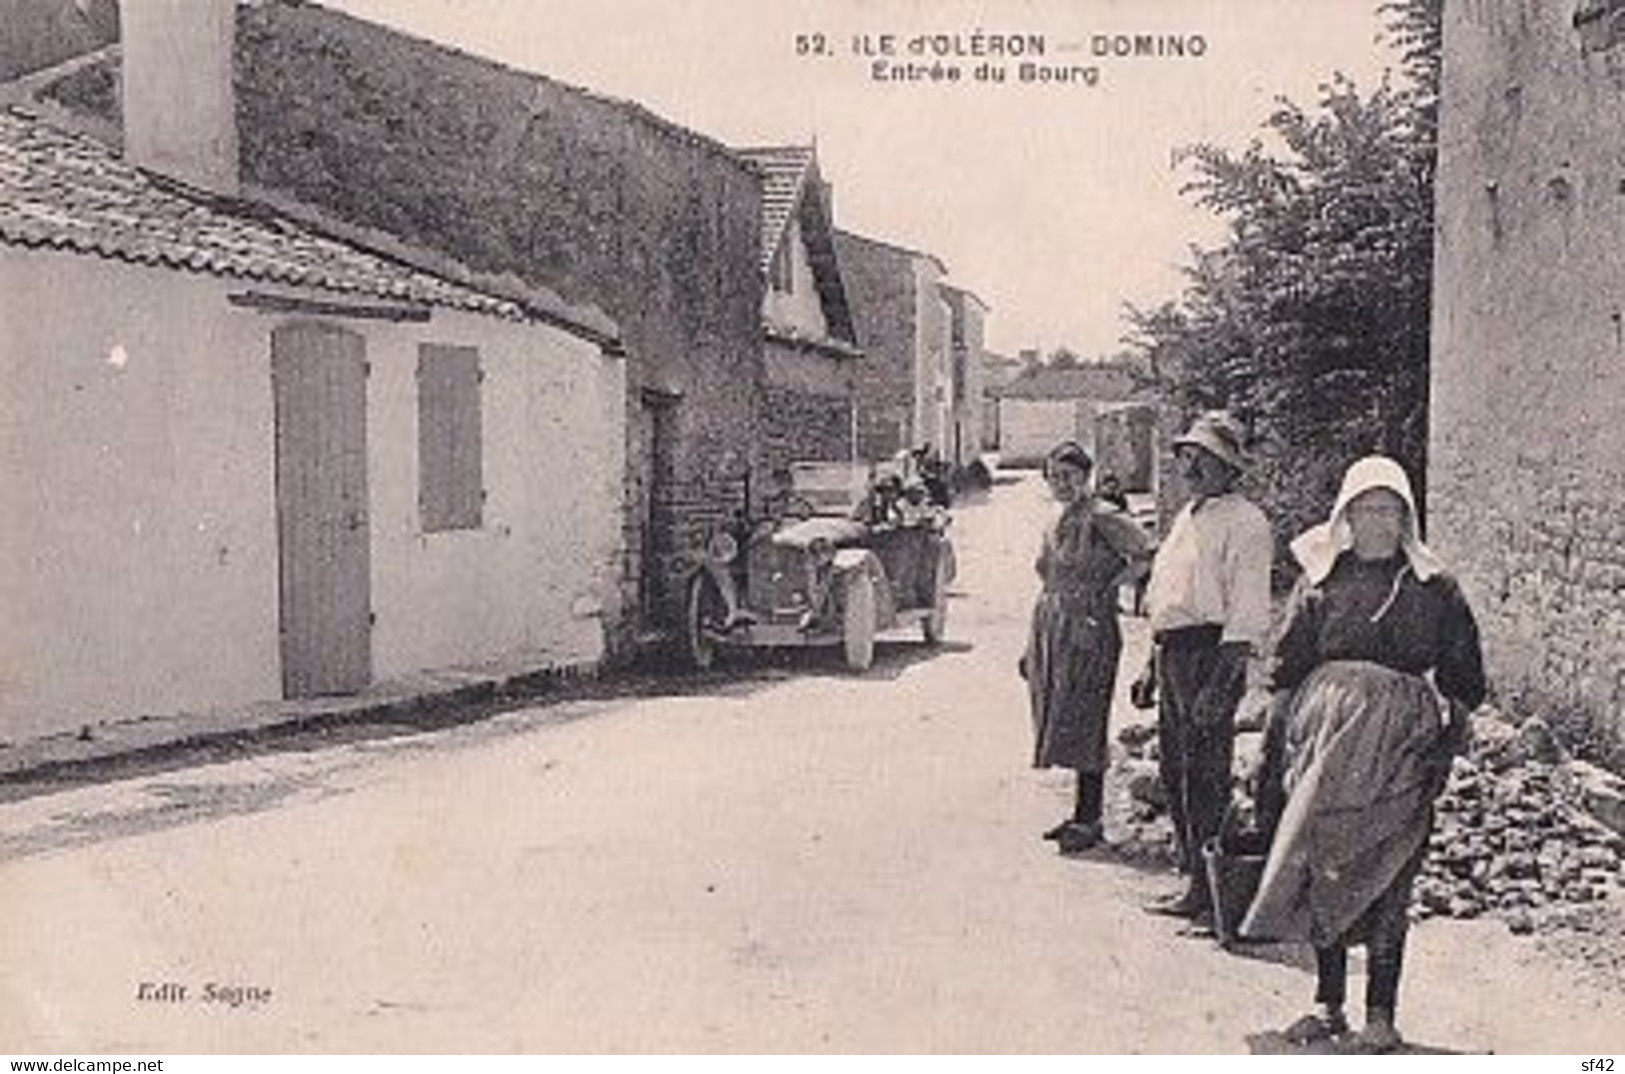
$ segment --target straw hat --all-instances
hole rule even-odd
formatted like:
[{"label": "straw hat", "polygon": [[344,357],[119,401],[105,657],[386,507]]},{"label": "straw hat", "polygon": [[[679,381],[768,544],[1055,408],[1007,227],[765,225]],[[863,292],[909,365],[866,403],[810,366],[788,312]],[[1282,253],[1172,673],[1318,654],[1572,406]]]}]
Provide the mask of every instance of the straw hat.
[{"label": "straw hat", "polygon": [[1069,464],[1085,470],[1093,469],[1093,461],[1087,450],[1076,441],[1071,439],[1062,441],[1050,450],[1046,457],[1046,471],[1051,464]]},{"label": "straw hat", "polygon": [[1198,416],[1185,433],[1173,440],[1174,448],[1187,445],[1201,448],[1239,472],[1246,470],[1243,451],[1246,435],[1240,423],[1226,411],[1209,411]]}]

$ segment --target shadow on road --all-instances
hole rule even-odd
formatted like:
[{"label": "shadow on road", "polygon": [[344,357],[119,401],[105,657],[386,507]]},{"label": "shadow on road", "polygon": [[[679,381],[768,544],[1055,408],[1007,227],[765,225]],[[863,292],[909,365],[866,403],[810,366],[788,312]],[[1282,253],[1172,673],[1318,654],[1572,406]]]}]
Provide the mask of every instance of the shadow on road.
[{"label": "shadow on road", "polygon": [[[124,755],[63,764],[0,782],[0,805],[58,793],[88,785],[155,776],[225,762],[289,753],[312,753],[340,746],[376,744],[381,749],[444,749],[526,732],[541,722],[565,723],[604,711],[599,706],[568,703],[706,696],[738,699],[792,680],[819,679],[888,682],[928,660],[963,656],[975,650],[970,642],[949,640],[930,647],[919,641],[878,640],[873,666],[864,673],[844,668],[839,648],[760,650],[730,654],[717,668],[702,672],[643,667],[597,679],[555,681],[496,694],[483,700],[402,710],[387,716],[336,717],[313,727],[271,726],[200,742],[167,744]],[[209,817],[259,812],[299,795],[347,793],[316,780],[283,774],[224,783],[153,784],[140,804],[47,826],[47,831],[0,835],[0,861],[30,856],[67,845],[81,845],[178,826]],[[506,725],[492,718],[529,709],[538,709],[539,719]],[[409,737],[464,727],[476,733],[454,739]]]},{"label": "shadow on road", "polygon": [[334,715],[315,725],[269,726],[202,741],[166,744],[123,755],[57,764],[41,770],[0,779],[0,804],[53,794],[86,785],[160,774],[215,763],[276,754],[314,752],[340,746],[400,738],[476,724],[504,714],[545,706],[560,723],[585,716],[588,711],[569,708],[568,703],[706,696],[739,699],[792,680],[815,678],[887,682],[896,680],[910,668],[933,659],[962,656],[975,651],[971,642],[951,640],[928,646],[918,640],[877,639],[873,667],[861,673],[843,667],[840,647],[766,649],[730,652],[711,670],[700,672],[657,661],[595,679],[552,680],[495,694],[482,700],[408,707],[387,714]]},{"label": "shadow on road", "polygon": [[1315,973],[1316,967],[1313,951],[1308,945],[1292,943],[1284,944],[1238,942],[1226,949],[1228,953],[1240,958],[1295,968],[1309,974]]},{"label": "shadow on road", "polygon": [[1062,855],[1066,859],[1108,864],[1125,867],[1139,873],[1168,877],[1171,885],[1177,882],[1183,884],[1183,879],[1174,877],[1175,858],[1170,847],[1163,842],[1148,840],[1140,830],[1122,836],[1114,835],[1109,827],[1107,841],[1091,849]]},{"label": "shadow on road", "polygon": [[[1277,1029],[1247,1035],[1245,1039],[1251,1054],[1260,1055],[1357,1055],[1370,1053],[1362,1049],[1351,1038],[1341,1038],[1304,1045],[1295,1044],[1289,1041]],[[1406,1042],[1386,1055],[1456,1055],[1471,1054],[1450,1049],[1411,1042]]]}]

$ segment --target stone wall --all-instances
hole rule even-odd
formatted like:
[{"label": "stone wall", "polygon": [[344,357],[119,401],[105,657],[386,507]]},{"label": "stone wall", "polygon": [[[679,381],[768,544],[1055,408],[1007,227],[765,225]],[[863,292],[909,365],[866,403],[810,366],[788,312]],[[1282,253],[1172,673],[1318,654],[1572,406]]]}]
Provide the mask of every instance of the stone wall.
[{"label": "stone wall", "polygon": [[802,461],[845,461],[851,458],[851,415],[848,400],[837,397],[824,396],[788,389],[770,387],[764,390],[761,454],[762,467],[770,476],[787,472],[790,463]]},{"label": "stone wall", "polygon": [[958,288],[944,287],[944,293],[952,312],[952,394],[955,429],[954,441],[944,446],[944,454],[958,466],[964,466],[975,460],[981,452],[987,434],[984,429],[986,376],[984,366],[985,344],[985,308],[975,296]]},{"label": "stone wall", "polygon": [[1429,538],[1458,571],[1485,631],[1492,676],[1501,698],[1517,708],[1619,736],[1625,718],[1625,365],[1625,157],[1625,46],[1587,53],[1572,22],[1575,3],[1464,0],[1446,6],[1432,359]]},{"label": "stone wall", "polygon": [[913,266],[914,256],[905,250],[839,231],[836,236],[837,252],[863,358],[859,360],[856,375],[856,396],[859,458],[875,461],[887,458],[900,449],[913,446],[916,364],[918,359],[916,275]]},{"label": "stone wall", "polygon": [[941,457],[948,458],[953,430],[951,311],[948,301],[943,297],[943,267],[933,257],[915,256],[914,265],[918,303],[916,343],[919,363],[915,368],[916,408],[913,425],[914,440],[910,447],[928,446]]}]

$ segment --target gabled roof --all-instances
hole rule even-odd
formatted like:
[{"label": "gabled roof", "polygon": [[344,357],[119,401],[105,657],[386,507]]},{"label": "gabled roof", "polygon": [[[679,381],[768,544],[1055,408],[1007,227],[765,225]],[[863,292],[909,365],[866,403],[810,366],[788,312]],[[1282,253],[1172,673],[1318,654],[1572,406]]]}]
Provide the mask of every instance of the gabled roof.
[{"label": "gabled roof", "polygon": [[991,309],[987,302],[974,292],[963,286],[944,281],[938,285],[942,290],[969,300],[977,305],[985,312]]},{"label": "gabled roof", "polygon": [[1139,386],[1133,372],[1120,366],[1100,364],[1085,364],[1077,366],[1041,366],[1021,374],[1000,389],[998,393],[1003,398],[1042,400],[1088,399],[1105,402],[1117,402],[1129,400]]},{"label": "gabled roof", "polygon": [[838,235],[843,239],[859,244],[867,245],[872,248],[911,258],[929,261],[945,276],[948,271],[947,267],[936,255],[886,240],[877,239],[840,228]]},{"label": "gabled roof", "polygon": [[19,108],[0,109],[0,243],[69,252],[181,271],[321,289],[356,296],[456,309],[513,319],[555,319],[557,314],[459,284],[331,237],[280,212],[247,202],[224,199],[167,181],[128,164],[97,140],[57,128]]},{"label": "gabled roof", "polygon": [[736,153],[761,171],[763,192],[762,265],[765,271],[773,258],[801,199],[803,186],[815,159],[813,147],[793,146],[739,148]]},{"label": "gabled roof", "polygon": [[[237,109],[244,191],[316,231],[440,277],[538,309],[560,308],[559,326],[594,333],[607,345],[619,346],[619,331],[602,309],[633,320],[643,298],[577,271],[572,249],[534,241],[545,182],[515,161],[514,145],[575,140],[598,152],[590,169],[596,177],[616,173],[611,165],[646,160],[651,148],[713,162],[732,190],[756,189],[756,170],[720,142],[666,120],[633,102],[605,96],[392,29],[307,0],[238,0],[235,44]],[[116,147],[121,140],[120,75],[122,48],[114,44],[0,86],[0,106],[11,101]],[[581,103],[586,114],[574,126],[545,120],[555,99]],[[431,123],[415,121],[425,100],[445,104]],[[735,241],[728,249],[730,267],[752,251]],[[749,201],[729,201],[727,212],[749,213]],[[682,184],[686,176],[652,178]],[[521,191],[510,181],[530,180]]]},{"label": "gabled roof", "polygon": [[[734,152],[761,173],[763,194],[761,268],[765,275],[789,231],[789,223],[793,218],[801,221],[801,232],[831,339],[855,349],[856,333],[835,247],[833,223],[823,181],[818,169],[814,146],[780,146],[738,149]],[[769,326],[772,331],[782,326]]]}]

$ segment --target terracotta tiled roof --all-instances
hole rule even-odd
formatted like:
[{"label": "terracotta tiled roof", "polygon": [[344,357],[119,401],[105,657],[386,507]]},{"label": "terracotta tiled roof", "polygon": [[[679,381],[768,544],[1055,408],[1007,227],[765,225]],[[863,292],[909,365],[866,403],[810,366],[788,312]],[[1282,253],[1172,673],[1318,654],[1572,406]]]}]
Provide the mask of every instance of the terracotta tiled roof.
[{"label": "terracotta tiled roof", "polygon": [[804,178],[814,158],[814,149],[804,146],[781,146],[738,149],[737,154],[757,167],[763,175],[762,248],[761,260],[764,272],[770,264],[799,200]]},{"label": "terracotta tiled roof", "polygon": [[226,200],[169,183],[128,164],[100,142],[57,128],[22,110],[0,109],[0,243],[76,252],[140,264],[271,283],[312,287],[351,295],[465,310],[520,320],[530,312],[516,301],[490,295],[415,269],[325,235],[282,214],[244,202]]}]

